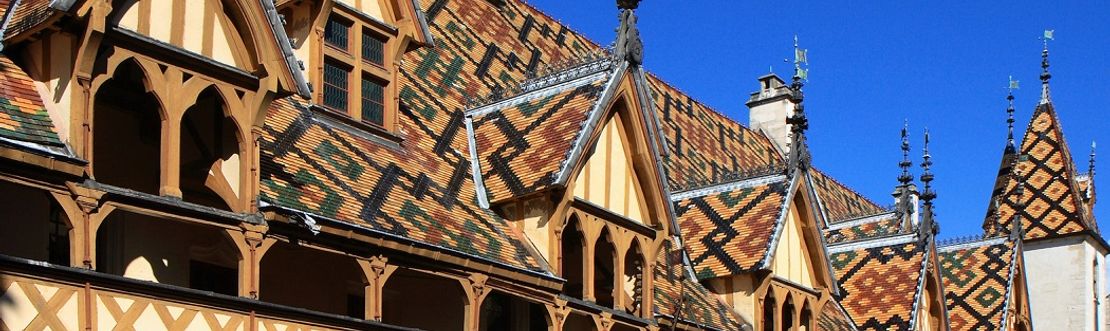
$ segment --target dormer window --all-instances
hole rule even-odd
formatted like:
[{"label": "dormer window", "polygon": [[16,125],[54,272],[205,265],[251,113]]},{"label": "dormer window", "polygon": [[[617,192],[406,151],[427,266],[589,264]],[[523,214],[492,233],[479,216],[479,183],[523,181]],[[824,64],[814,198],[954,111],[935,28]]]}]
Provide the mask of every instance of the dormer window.
[{"label": "dormer window", "polygon": [[396,29],[363,13],[341,5],[336,5],[325,24],[321,44],[322,72],[317,78],[321,88],[317,90],[316,102],[331,112],[369,131],[389,136],[394,131],[396,106],[392,97],[396,94],[392,84],[395,76],[393,44],[396,40]]}]

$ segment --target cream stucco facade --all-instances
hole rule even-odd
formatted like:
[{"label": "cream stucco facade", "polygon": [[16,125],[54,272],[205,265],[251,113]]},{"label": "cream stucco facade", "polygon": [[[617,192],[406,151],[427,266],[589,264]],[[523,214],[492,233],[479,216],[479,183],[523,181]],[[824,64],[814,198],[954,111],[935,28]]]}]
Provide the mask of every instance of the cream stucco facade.
[{"label": "cream stucco facade", "polygon": [[1025,243],[1024,257],[1026,261],[1030,300],[1034,326],[1038,330],[1105,330],[1106,281],[1105,256],[1107,252],[1099,247],[1092,238],[1085,236],[1071,236],[1062,238],[1033,241]]}]

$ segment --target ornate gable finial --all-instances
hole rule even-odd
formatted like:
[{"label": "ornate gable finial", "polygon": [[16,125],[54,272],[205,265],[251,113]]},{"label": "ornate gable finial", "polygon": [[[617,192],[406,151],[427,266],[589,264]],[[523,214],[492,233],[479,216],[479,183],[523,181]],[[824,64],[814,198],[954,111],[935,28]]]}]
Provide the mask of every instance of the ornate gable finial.
[{"label": "ornate gable finial", "polygon": [[617,38],[614,55],[619,59],[627,61],[632,65],[638,65],[642,64],[643,58],[643,46],[639,34],[638,28],[636,24],[637,18],[634,11],[638,8],[640,0],[617,0],[617,5],[620,10],[619,18],[620,20],[620,25],[617,31]]},{"label": "ornate gable finial", "polygon": [[1006,98],[1008,102],[1007,112],[1008,116],[1007,120],[1008,130],[1006,152],[1008,154],[1016,153],[1016,149],[1014,135],[1014,111],[1015,113],[1013,91],[1019,88],[1019,82],[1010,76],[1009,79],[1009,84],[1007,88],[1008,94]]},{"label": "ornate gable finial", "polygon": [[923,155],[923,160],[922,164],[923,172],[920,178],[923,184],[923,191],[920,198],[924,201],[924,209],[922,215],[922,222],[919,231],[921,240],[924,240],[933,235],[939,233],[939,226],[935,221],[932,200],[936,197],[936,193],[931,189],[931,183],[935,176],[930,171],[932,163],[930,154],[928,148],[930,137],[927,127],[924,132]]},{"label": "ornate gable finial", "polygon": [[1051,76],[1049,69],[1049,59],[1048,40],[1054,40],[1054,30],[1045,30],[1043,37],[1044,46],[1042,52],[1042,61],[1041,66],[1043,71],[1040,77],[1042,84],[1042,90],[1040,104],[1047,104],[1050,102],[1049,83]]},{"label": "ornate gable finial", "polygon": [[909,158],[910,146],[908,135],[908,119],[904,121],[904,125],[901,131],[901,148],[903,155],[903,159],[898,163],[902,171],[898,179],[902,187],[908,186],[913,179],[913,177],[909,170],[912,165],[912,163]]},{"label": "ornate gable finial", "polygon": [[1092,140],[1091,146],[1091,150],[1089,155],[1088,176],[1090,182],[1093,183],[1096,171],[1095,172],[1096,152],[1096,142]]},{"label": "ornate gable finial", "polygon": [[920,178],[923,184],[923,190],[921,197],[926,207],[932,206],[932,200],[936,197],[936,193],[931,189],[931,183],[935,176],[931,172],[931,166],[933,163],[931,160],[931,155],[929,152],[928,146],[930,139],[928,129],[926,128],[924,133],[923,156],[923,161],[921,164],[923,172]]},{"label": "ornate gable finial", "polygon": [[804,96],[802,90],[804,85],[803,80],[807,79],[807,70],[802,67],[803,64],[807,64],[806,51],[798,47],[798,40],[796,35],[794,41],[795,57],[794,61],[795,67],[795,71],[791,87],[792,97],[794,101],[794,113],[785,120],[791,127],[791,143],[788,158],[789,166],[786,170],[788,174],[794,169],[801,167],[805,168],[809,166],[810,156],[806,142],[805,132],[808,128],[808,121],[804,109]]}]

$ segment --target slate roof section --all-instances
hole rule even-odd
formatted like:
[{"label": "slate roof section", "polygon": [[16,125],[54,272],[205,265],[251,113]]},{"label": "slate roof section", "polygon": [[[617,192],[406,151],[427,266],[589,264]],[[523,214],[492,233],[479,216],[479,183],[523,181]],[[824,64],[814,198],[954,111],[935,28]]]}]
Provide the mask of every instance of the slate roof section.
[{"label": "slate roof section", "polygon": [[735,174],[742,173],[755,169],[782,167],[784,163],[778,151],[766,136],[746,128],[730,118],[700,103],[653,75],[648,75],[648,82],[653,92],[654,106],[665,140],[665,152],[662,158],[672,192],[708,186],[728,180]]},{"label": "slate roof section", "polygon": [[916,237],[907,234],[908,239],[872,246],[859,246],[855,243],[841,246],[858,246],[856,247],[830,247],[830,258],[842,291],[841,303],[859,330],[911,330],[913,314],[916,306],[915,298],[923,276],[927,246],[920,244]]},{"label": "slate roof section", "polygon": [[948,311],[951,329],[955,331],[990,331],[1002,329],[1010,295],[1016,258],[1016,244],[1004,237],[999,237],[970,243],[938,248],[938,255],[945,292],[945,300]]},{"label": "slate roof section", "polygon": [[597,106],[611,76],[607,70],[581,78],[576,81],[530,92],[501,103],[473,117],[473,136],[477,153],[475,158],[480,166],[481,177],[490,201],[501,201],[545,190],[554,183],[566,164],[572,148],[583,132],[583,126]]},{"label": "slate roof section", "polygon": [[57,130],[47,112],[40,96],[34,87],[32,81],[23,70],[14,64],[8,57],[0,55],[0,137],[12,143],[66,157],[73,157],[58,135]]},{"label": "slate roof section", "polygon": [[907,229],[903,229],[901,225],[902,222],[895,211],[894,211],[844,221],[830,225],[825,232],[826,244],[833,244],[850,242],[877,238],[886,236],[906,233]]},{"label": "slate roof section", "polygon": [[[1084,205],[1078,184],[1074,161],[1064,138],[1059,120],[1051,103],[1038,105],[1027,128],[1016,160],[1015,171],[1021,177],[1009,176],[1005,187],[994,192],[992,201],[999,198],[998,222],[1000,226],[992,226],[995,218],[989,213],[983,227],[990,233],[1009,228],[1016,212],[1020,212],[1026,240],[1032,240],[1085,232],[1099,233],[1097,227]],[[1019,196],[1015,189],[1020,182],[1024,184],[1024,208],[1018,211]]]},{"label": "slate roof section", "polygon": [[697,278],[702,280],[755,270],[766,257],[787,196],[789,183],[784,176],[778,175],[725,184],[702,193],[694,191],[683,195],[675,195],[674,208],[678,223]]},{"label": "slate roof section", "polygon": [[856,329],[851,319],[843,309],[838,302],[834,300],[830,300],[821,311],[817,317],[816,331],[855,331]]},{"label": "slate roof section", "polygon": [[718,330],[741,330],[741,325],[750,324],[745,322],[738,316],[734,314],[729,306],[695,280],[688,276],[682,277],[688,271],[681,261],[681,251],[672,251],[667,243],[664,253],[660,254],[654,273],[655,287],[654,292],[655,306],[655,313],[668,322],[677,316],[680,320],[693,324]]},{"label": "slate roof section", "polygon": [[862,216],[878,214],[887,211],[884,208],[821,171],[810,171],[814,188],[817,193],[827,220],[832,223]]}]

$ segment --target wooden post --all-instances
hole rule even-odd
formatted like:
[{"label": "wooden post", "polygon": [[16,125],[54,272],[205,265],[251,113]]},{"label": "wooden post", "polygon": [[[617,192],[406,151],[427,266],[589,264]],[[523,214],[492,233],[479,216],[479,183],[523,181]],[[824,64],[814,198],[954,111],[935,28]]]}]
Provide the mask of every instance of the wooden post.
[{"label": "wooden post", "polygon": [[554,304],[546,304],[545,307],[548,313],[549,321],[549,331],[559,331],[563,330],[564,324],[570,313],[570,309],[567,305],[567,301],[557,298],[556,297]]},{"label": "wooden post", "polygon": [[240,255],[238,272],[239,276],[239,295],[247,298],[260,299],[260,282],[261,260],[267,251],[276,243],[276,239],[264,236],[269,228],[263,225],[242,224],[242,230],[227,230],[227,234],[231,237],[239,251]]},{"label": "wooden post", "polygon": [[475,273],[466,279],[460,281],[467,296],[468,302],[465,313],[465,318],[466,324],[464,330],[477,331],[480,327],[480,319],[481,307],[484,300],[489,293],[489,289],[485,284],[489,277],[487,275]]},{"label": "wooden post", "polygon": [[383,304],[382,291],[386,282],[393,272],[397,270],[398,266],[388,264],[388,258],[384,256],[375,256],[368,259],[356,259],[364,274],[366,280],[365,293],[365,319],[369,320],[382,321]]}]

